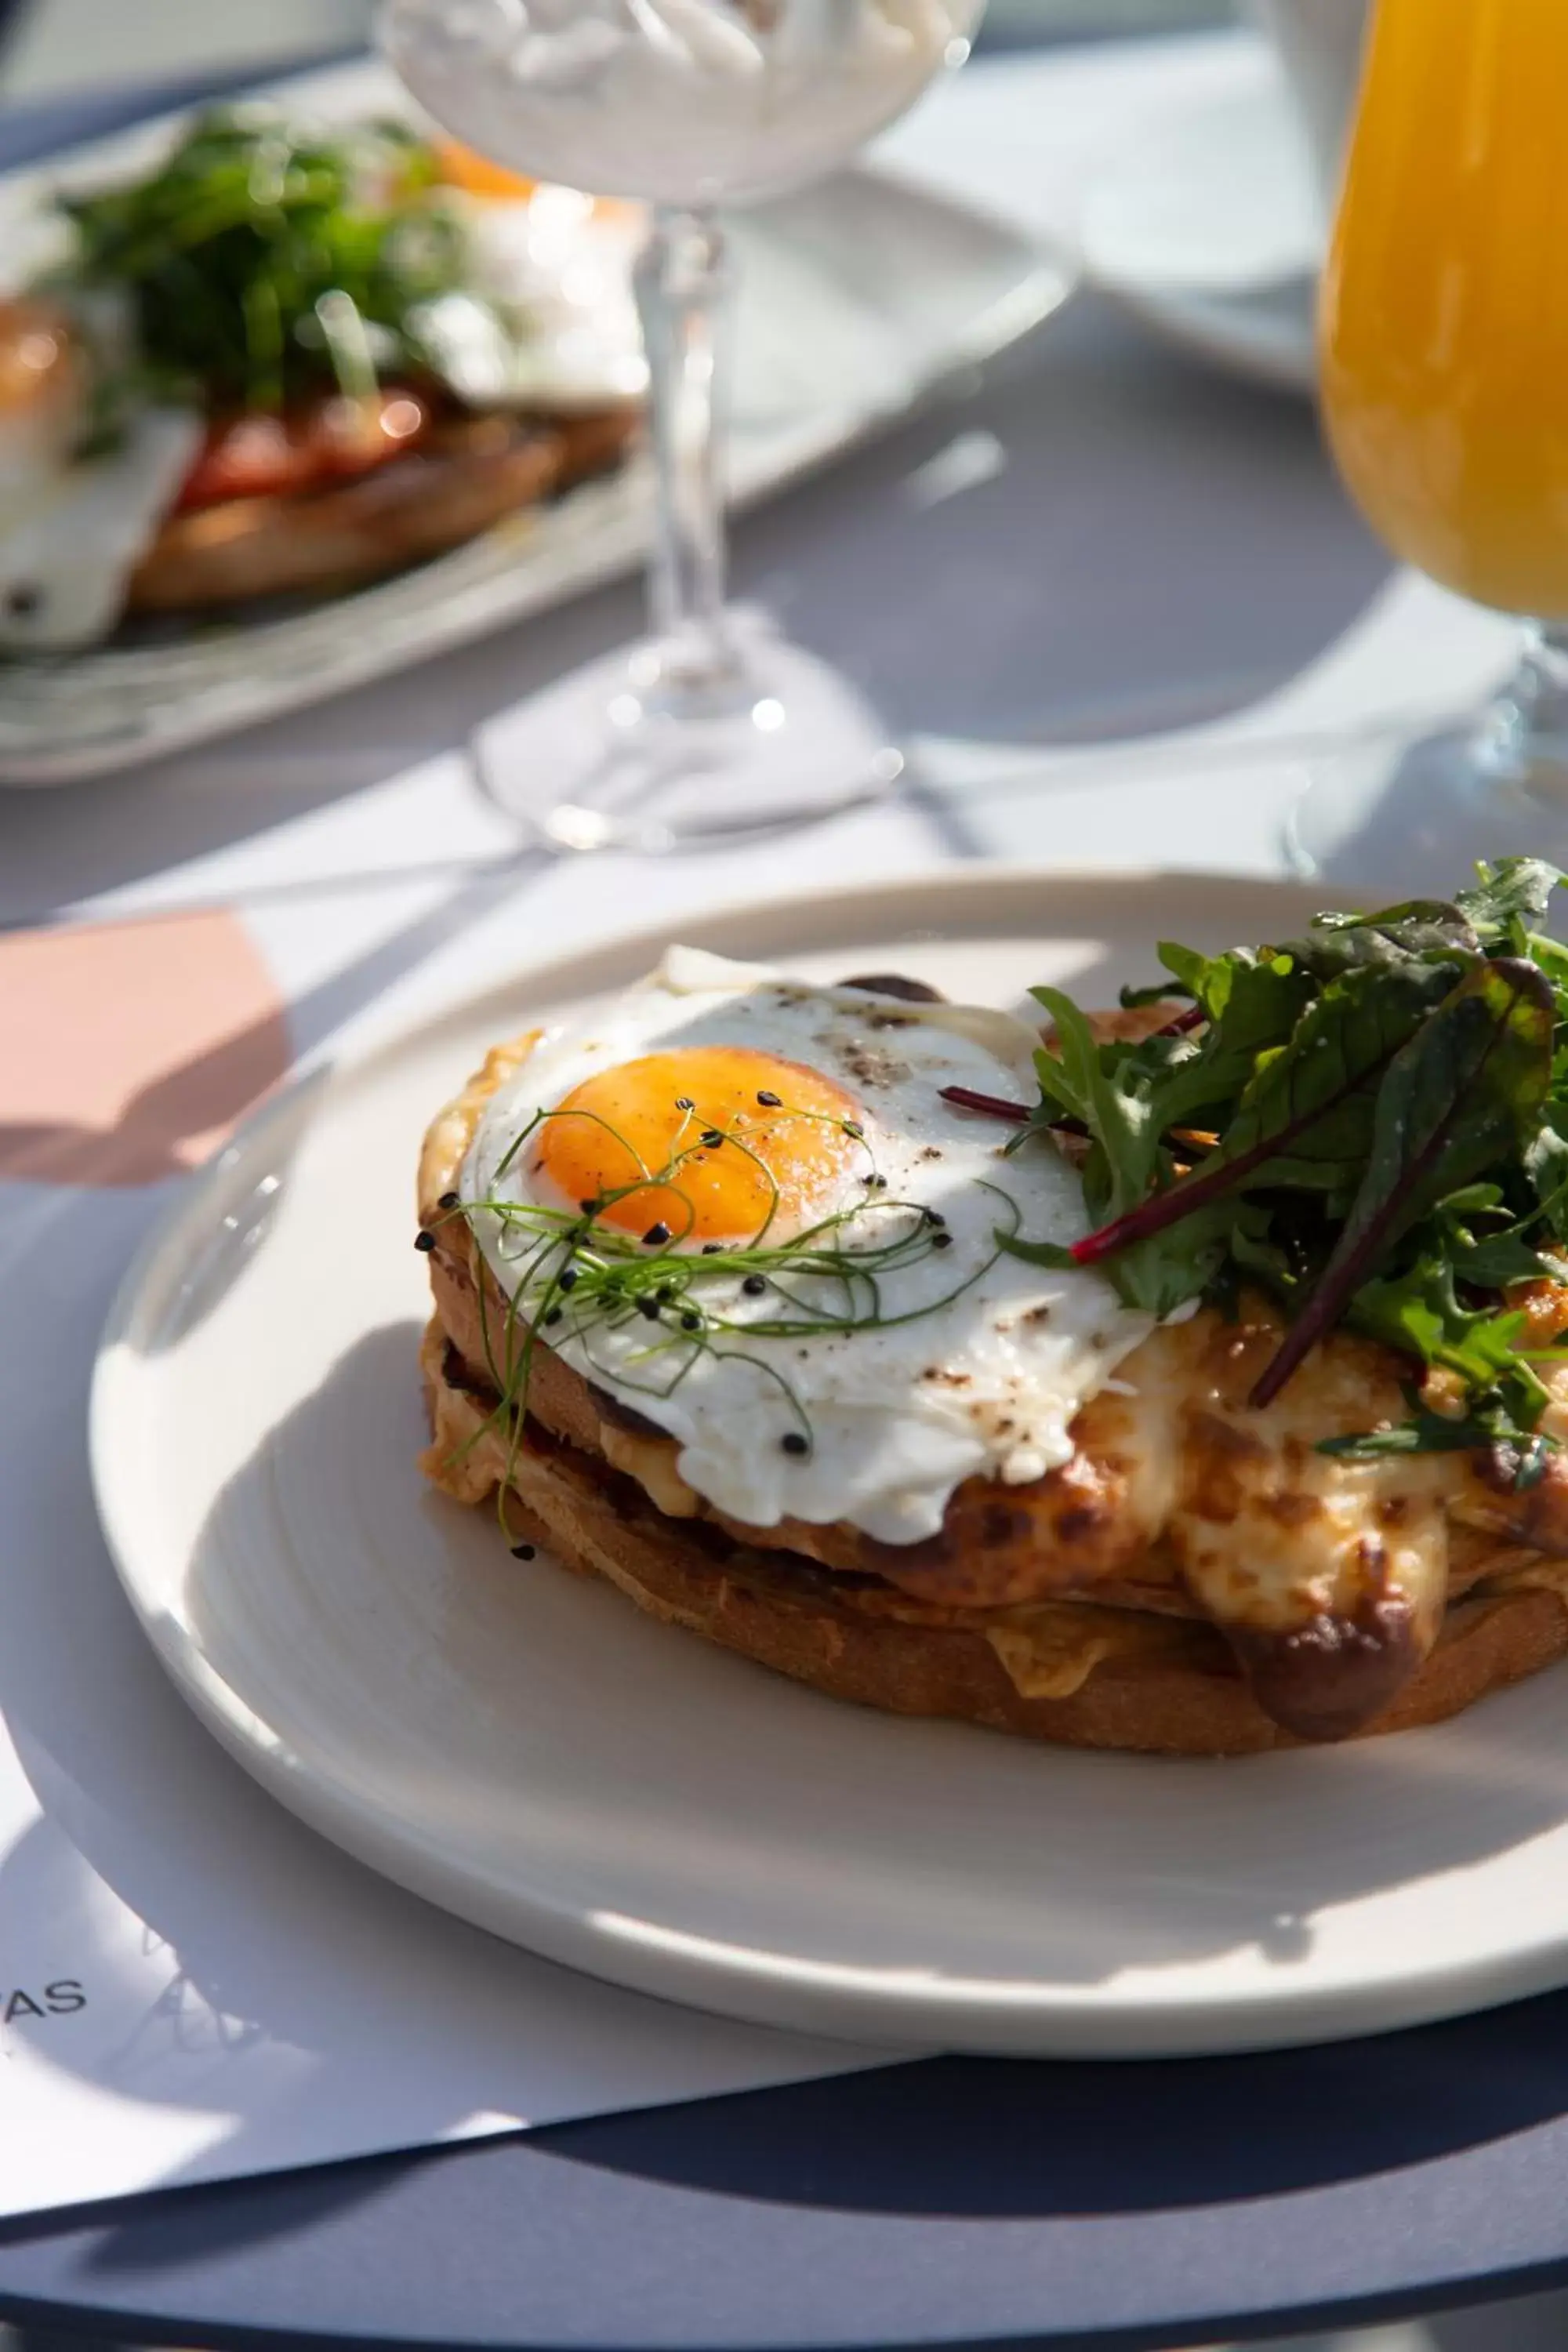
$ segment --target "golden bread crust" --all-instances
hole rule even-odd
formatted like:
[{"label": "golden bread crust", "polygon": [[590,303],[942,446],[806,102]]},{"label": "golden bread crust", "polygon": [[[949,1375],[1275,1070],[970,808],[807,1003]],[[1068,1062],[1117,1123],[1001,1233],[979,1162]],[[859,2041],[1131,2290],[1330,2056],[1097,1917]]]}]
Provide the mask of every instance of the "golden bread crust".
[{"label": "golden bread crust", "polygon": [[[504,1482],[507,1527],[573,1570],[604,1577],[648,1613],[837,1698],[905,1715],[949,1718],[1071,1746],[1196,1757],[1255,1753],[1300,1744],[1259,1707],[1220,1635],[1205,1623],[1069,1603],[1046,1603],[1038,1611],[887,1612],[887,1601],[746,1546],[716,1556],[689,1524],[671,1520],[578,1450],[531,1438],[518,1448],[487,1420],[489,1403],[453,1383],[447,1338],[433,1318],[421,1354],[434,1436],[422,1466],[458,1501],[480,1502]],[[1489,1692],[1535,1672],[1568,1651],[1568,1597],[1555,1586],[1532,1584],[1521,1578],[1474,1595],[1450,1611],[1435,1647],[1393,1705],[1361,1729],[1363,1737],[1442,1721]],[[1003,1659],[1009,1640],[1031,1653],[1059,1696],[1027,1696]]]}]

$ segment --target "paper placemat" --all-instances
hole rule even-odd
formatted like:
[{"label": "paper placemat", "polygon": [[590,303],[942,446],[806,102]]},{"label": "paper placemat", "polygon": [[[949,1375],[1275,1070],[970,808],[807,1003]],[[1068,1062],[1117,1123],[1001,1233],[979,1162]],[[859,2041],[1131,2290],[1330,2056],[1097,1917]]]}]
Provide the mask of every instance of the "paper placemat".
[{"label": "paper placemat", "polygon": [[344,1857],[271,1803],[209,1738],[164,1680],[121,1595],[97,1527],[83,1457],[86,1391],[98,1329],[127,1259],[188,1168],[290,1066],[289,1009],[266,956],[239,916],[214,908],[0,937],[0,1271],[8,1344],[0,1354],[0,2214],[458,2137],[590,2113],[763,2085],[868,2062],[850,2049],[707,2018],[574,1976],[441,1915]]}]

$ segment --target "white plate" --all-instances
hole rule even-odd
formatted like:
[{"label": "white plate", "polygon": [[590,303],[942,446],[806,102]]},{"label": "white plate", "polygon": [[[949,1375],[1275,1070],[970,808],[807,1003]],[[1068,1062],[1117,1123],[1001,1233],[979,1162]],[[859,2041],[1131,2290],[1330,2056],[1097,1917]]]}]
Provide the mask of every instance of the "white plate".
[{"label": "white plate", "polygon": [[[952,375],[994,354],[1047,315],[1069,289],[1066,268],[1021,233],[969,208],[869,170],[856,170],[732,219],[740,271],[734,425],[727,466],[732,500],[743,506],[785,486],[903,415]],[[216,619],[168,637],[52,659],[0,660],[0,784],[54,784],[114,770],[300,707],[539,612],[637,565],[649,541],[650,507],[646,469],[637,463],[607,480],[583,487],[558,503],[529,510],[448,555],[390,581],[273,618]],[[171,135],[172,119],[0,179],[0,279],[15,285],[48,252],[39,227],[41,202],[57,184],[91,185],[147,165]],[[336,120],[408,108],[386,68],[364,62],[291,79],[270,92],[294,110]]]},{"label": "white plate", "polygon": [[[902,2044],[1080,2055],[1217,2051],[1363,2033],[1497,2001],[1568,1979],[1568,1678],[1556,1669],[1438,1729],[1327,1750],[1203,1763],[1066,1752],[963,1727],[901,1720],[836,1703],[651,1622],[609,1588],[510,1559],[492,1520],[428,1492],[414,1466],[423,1435],[415,1358],[427,1294],[412,1233],[412,1174],[422,1126],[495,1038],[621,987],[653,962],[662,941],[643,937],[539,970],[407,1036],[358,1067],[314,1076],[258,1117],[192,1188],[135,1266],[105,1334],[90,1412],[93,1472],[105,1528],[132,1602],[169,1673],[220,1739],[274,1794],[331,1839],[432,1901],[563,1962],[661,1995],[758,2020]],[[1210,947],[1289,932],[1315,903],[1300,887],[1191,877],[1057,877],[982,870],[728,913],[688,927],[698,941],[829,977],[901,963],[956,994],[1005,1003],[1042,977],[1072,983],[1099,1002],[1121,977],[1148,977],[1159,936]]]},{"label": "white plate", "polygon": [[1140,121],[1135,134],[1101,170],[1086,192],[1080,223],[1081,256],[1087,274],[1163,336],[1228,371],[1271,385],[1310,394],[1315,389],[1314,310],[1324,230],[1305,137],[1271,60],[1261,58],[1245,80],[1219,91],[1184,94]]}]

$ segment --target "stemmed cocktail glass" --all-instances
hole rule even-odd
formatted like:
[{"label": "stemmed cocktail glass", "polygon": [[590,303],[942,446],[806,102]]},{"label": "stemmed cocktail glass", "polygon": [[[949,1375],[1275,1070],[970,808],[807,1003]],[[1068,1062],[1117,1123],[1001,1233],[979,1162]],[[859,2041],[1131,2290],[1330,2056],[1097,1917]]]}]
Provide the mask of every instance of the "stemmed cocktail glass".
[{"label": "stemmed cocktail glass", "polygon": [[648,362],[658,508],[647,641],[626,656],[580,672],[509,729],[504,771],[490,780],[500,797],[562,847],[648,847],[766,829],[821,814],[886,789],[902,764],[881,723],[830,667],[777,635],[762,617],[726,606],[721,473],[731,271],[717,207],[751,203],[826,173],[911,104],[934,76],[963,62],[984,0],[387,0],[383,43],[407,86],[442,125],[488,158],[532,176],[649,203],[653,222],[636,277]]}]

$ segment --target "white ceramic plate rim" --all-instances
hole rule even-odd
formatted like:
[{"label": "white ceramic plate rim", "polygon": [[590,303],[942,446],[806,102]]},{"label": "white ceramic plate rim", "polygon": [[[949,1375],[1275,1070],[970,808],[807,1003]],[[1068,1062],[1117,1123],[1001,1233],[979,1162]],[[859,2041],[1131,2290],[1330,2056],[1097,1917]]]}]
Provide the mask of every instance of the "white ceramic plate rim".
[{"label": "white ceramic plate rim", "polygon": [[[1568,1976],[1568,1906],[1559,1927],[1422,1967],[1361,1961],[1341,1978],[1280,1989],[1273,1979],[1171,1994],[1108,1979],[1090,1987],[834,1964],[662,1931],[655,1940],[622,1941],[582,1911],[515,1884],[482,1883],[389,1808],[332,1783],[278,1736],[213,1667],[189,1628],[151,1604],[155,1583],[124,1470],[120,1421],[125,1349],[156,1320],[186,1252],[273,1126],[297,1116],[302,1092],[359,1079],[452,1022],[501,1017],[531,979],[561,988],[564,975],[613,957],[637,970],[651,966],[669,937],[668,924],[521,965],[502,982],[443,1004],[361,1053],[313,1066],[247,1121],[191,1183],[133,1257],[105,1323],[92,1379],[89,1414],[89,1470],[109,1550],[139,1621],[174,1684],[230,1753],[300,1818],[356,1856],[437,1905],[562,1963],[681,2002],[760,2021],[906,2047],[941,2045],[1036,2054],[1138,2057],[1268,2047],[1385,2031],[1545,1990]],[[1292,900],[1297,921],[1319,894],[1282,878],[982,864],[879,884],[730,903],[683,921],[681,933],[697,943],[745,929],[775,935],[793,915],[845,916],[845,940],[865,943],[855,915],[879,938],[899,907],[936,893],[952,932],[978,940],[1001,925],[987,910],[1037,889],[1215,886]]]}]

